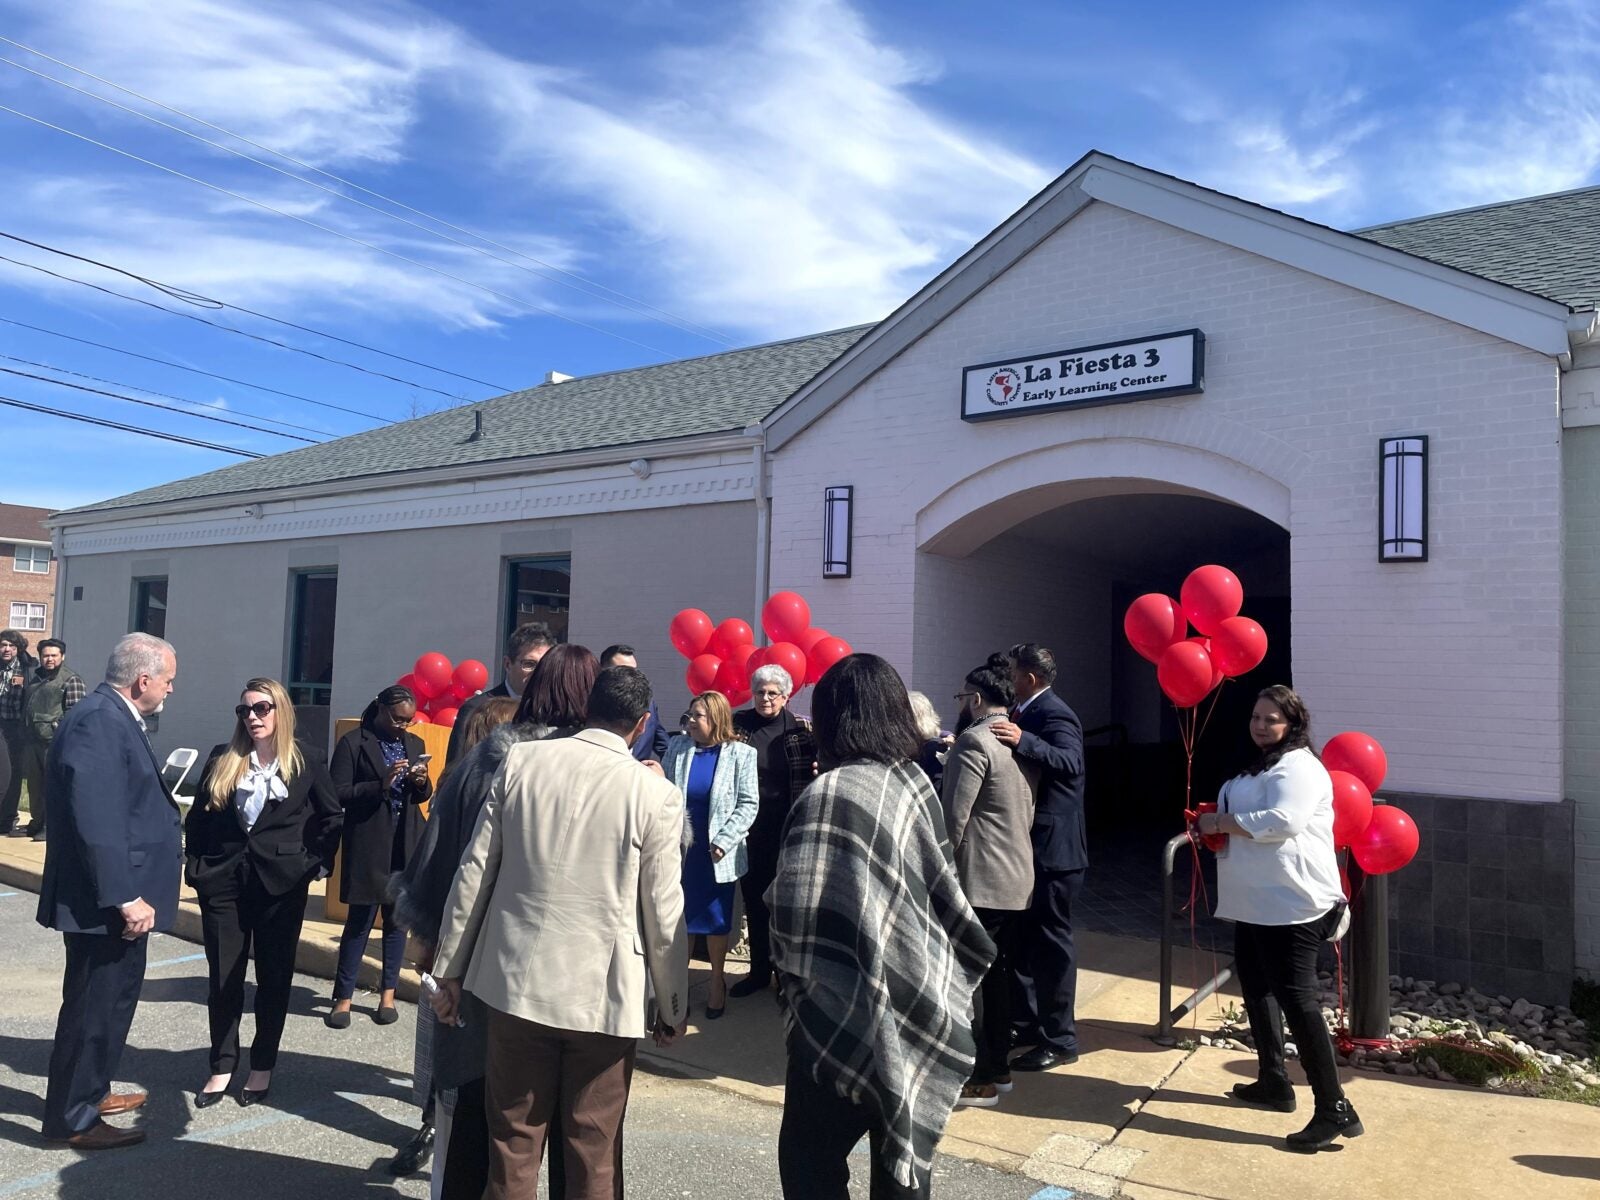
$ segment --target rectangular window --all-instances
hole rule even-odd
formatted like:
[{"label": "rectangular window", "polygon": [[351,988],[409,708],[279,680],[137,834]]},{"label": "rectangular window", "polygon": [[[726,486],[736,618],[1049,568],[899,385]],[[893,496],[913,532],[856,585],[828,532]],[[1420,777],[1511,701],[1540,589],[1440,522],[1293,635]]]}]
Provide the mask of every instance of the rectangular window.
[{"label": "rectangular window", "polygon": [[46,605],[42,603],[12,602],[10,606],[9,626],[18,630],[33,631],[42,631],[46,629]]},{"label": "rectangular window", "polygon": [[291,625],[288,681],[291,700],[297,705],[329,705],[331,701],[337,584],[337,571],[331,567],[293,572],[291,578]]},{"label": "rectangular window", "polygon": [[568,636],[570,595],[571,556],[546,556],[507,560],[506,599],[502,643],[513,629],[532,622],[541,622],[547,625],[557,641],[565,642]]},{"label": "rectangular window", "polygon": [[166,634],[166,624],[168,581],[166,577],[135,579],[134,584],[133,618],[131,632],[141,632],[164,638]]},{"label": "rectangular window", "polygon": [[51,562],[51,549],[47,546],[35,546],[15,545],[14,571],[25,573],[48,574]]}]

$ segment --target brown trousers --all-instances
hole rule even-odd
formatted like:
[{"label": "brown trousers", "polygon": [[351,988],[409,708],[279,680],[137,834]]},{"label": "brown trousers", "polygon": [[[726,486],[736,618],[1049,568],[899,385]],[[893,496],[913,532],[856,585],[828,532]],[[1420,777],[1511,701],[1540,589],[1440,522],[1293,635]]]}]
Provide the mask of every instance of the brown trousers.
[{"label": "brown trousers", "polygon": [[621,1135],[636,1052],[636,1039],[556,1029],[489,1009],[486,1102],[492,1147],[486,1200],[531,1200],[538,1195],[538,1176],[549,1129],[558,1116],[566,1178],[565,1200],[611,1200],[622,1195]]}]

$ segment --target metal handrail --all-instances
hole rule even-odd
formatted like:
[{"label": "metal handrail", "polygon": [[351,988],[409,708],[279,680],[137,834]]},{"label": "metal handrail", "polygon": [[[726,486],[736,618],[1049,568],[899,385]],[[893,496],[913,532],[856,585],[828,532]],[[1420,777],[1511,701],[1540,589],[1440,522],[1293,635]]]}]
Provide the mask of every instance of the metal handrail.
[{"label": "metal handrail", "polygon": [[1186,832],[1170,838],[1163,849],[1162,868],[1163,897],[1159,968],[1159,1012],[1156,1042],[1168,1045],[1174,1044],[1173,1028],[1201,1003],[1233,978],[1232,959],[1209,980],[1176,1007],[1172,1005],[1173,942],[1172,935],[1174,924],[1174,881],[1176,858],[1179,849],[1190,844],[1190,835]]}]

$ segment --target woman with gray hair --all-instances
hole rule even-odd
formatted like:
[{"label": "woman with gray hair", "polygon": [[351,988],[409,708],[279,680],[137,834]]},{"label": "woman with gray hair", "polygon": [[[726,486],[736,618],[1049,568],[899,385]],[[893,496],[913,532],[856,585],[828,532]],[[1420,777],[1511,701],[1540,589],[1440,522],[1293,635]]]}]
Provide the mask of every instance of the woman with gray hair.
[{"label": "woman with gray hair", "polygon": [[769,930],[770,917],[764,897],[776,874],[778,850],[784,823],[792,803],[814,776],[816,745],[809,724],[788,708],[795,684],[787,671],[775,664],[759,668],[751,674],[752,706],[733,715],[735,735],[757,751],[758,814],[746,837],[748,868],[740,880],[748,930],[750,969],[746,977],[729,988],[729,997],[740,998],[762,992],[773,980]]},{"label": "woman with gray hair", "polygon": [[926,694],[919,691],[909,691],[908,696],[921,743],[917,763],[937,791],[941,788],[944,764],[943,758],[955,739],[942,731],[940,719],[934,704]]}]

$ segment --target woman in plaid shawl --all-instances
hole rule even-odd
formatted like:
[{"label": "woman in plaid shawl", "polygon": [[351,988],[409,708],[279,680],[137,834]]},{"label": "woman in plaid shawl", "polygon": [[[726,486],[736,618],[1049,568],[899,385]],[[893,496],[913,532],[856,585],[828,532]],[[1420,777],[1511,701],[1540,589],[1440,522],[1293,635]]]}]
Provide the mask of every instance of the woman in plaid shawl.
[{"label": "woman in plaid shawl", "polygon": [[777,876],[770,891],[773,956],[785,1006],[788,1066],[779,1158],[784,1198],[842,1199],[848,1195],[848,1153],[864,1133],[870,1137],[873,1200],[930,1196],[933,1152],[973,1064],[972,995],[996,951],[964,896],[951,859],[939,799],[914,761],[921,745],[905,687],[894,669],[877,655],[855,654],[840,661],[818,683],[812,706],[822,774],[797,799],[784,829]]}]

